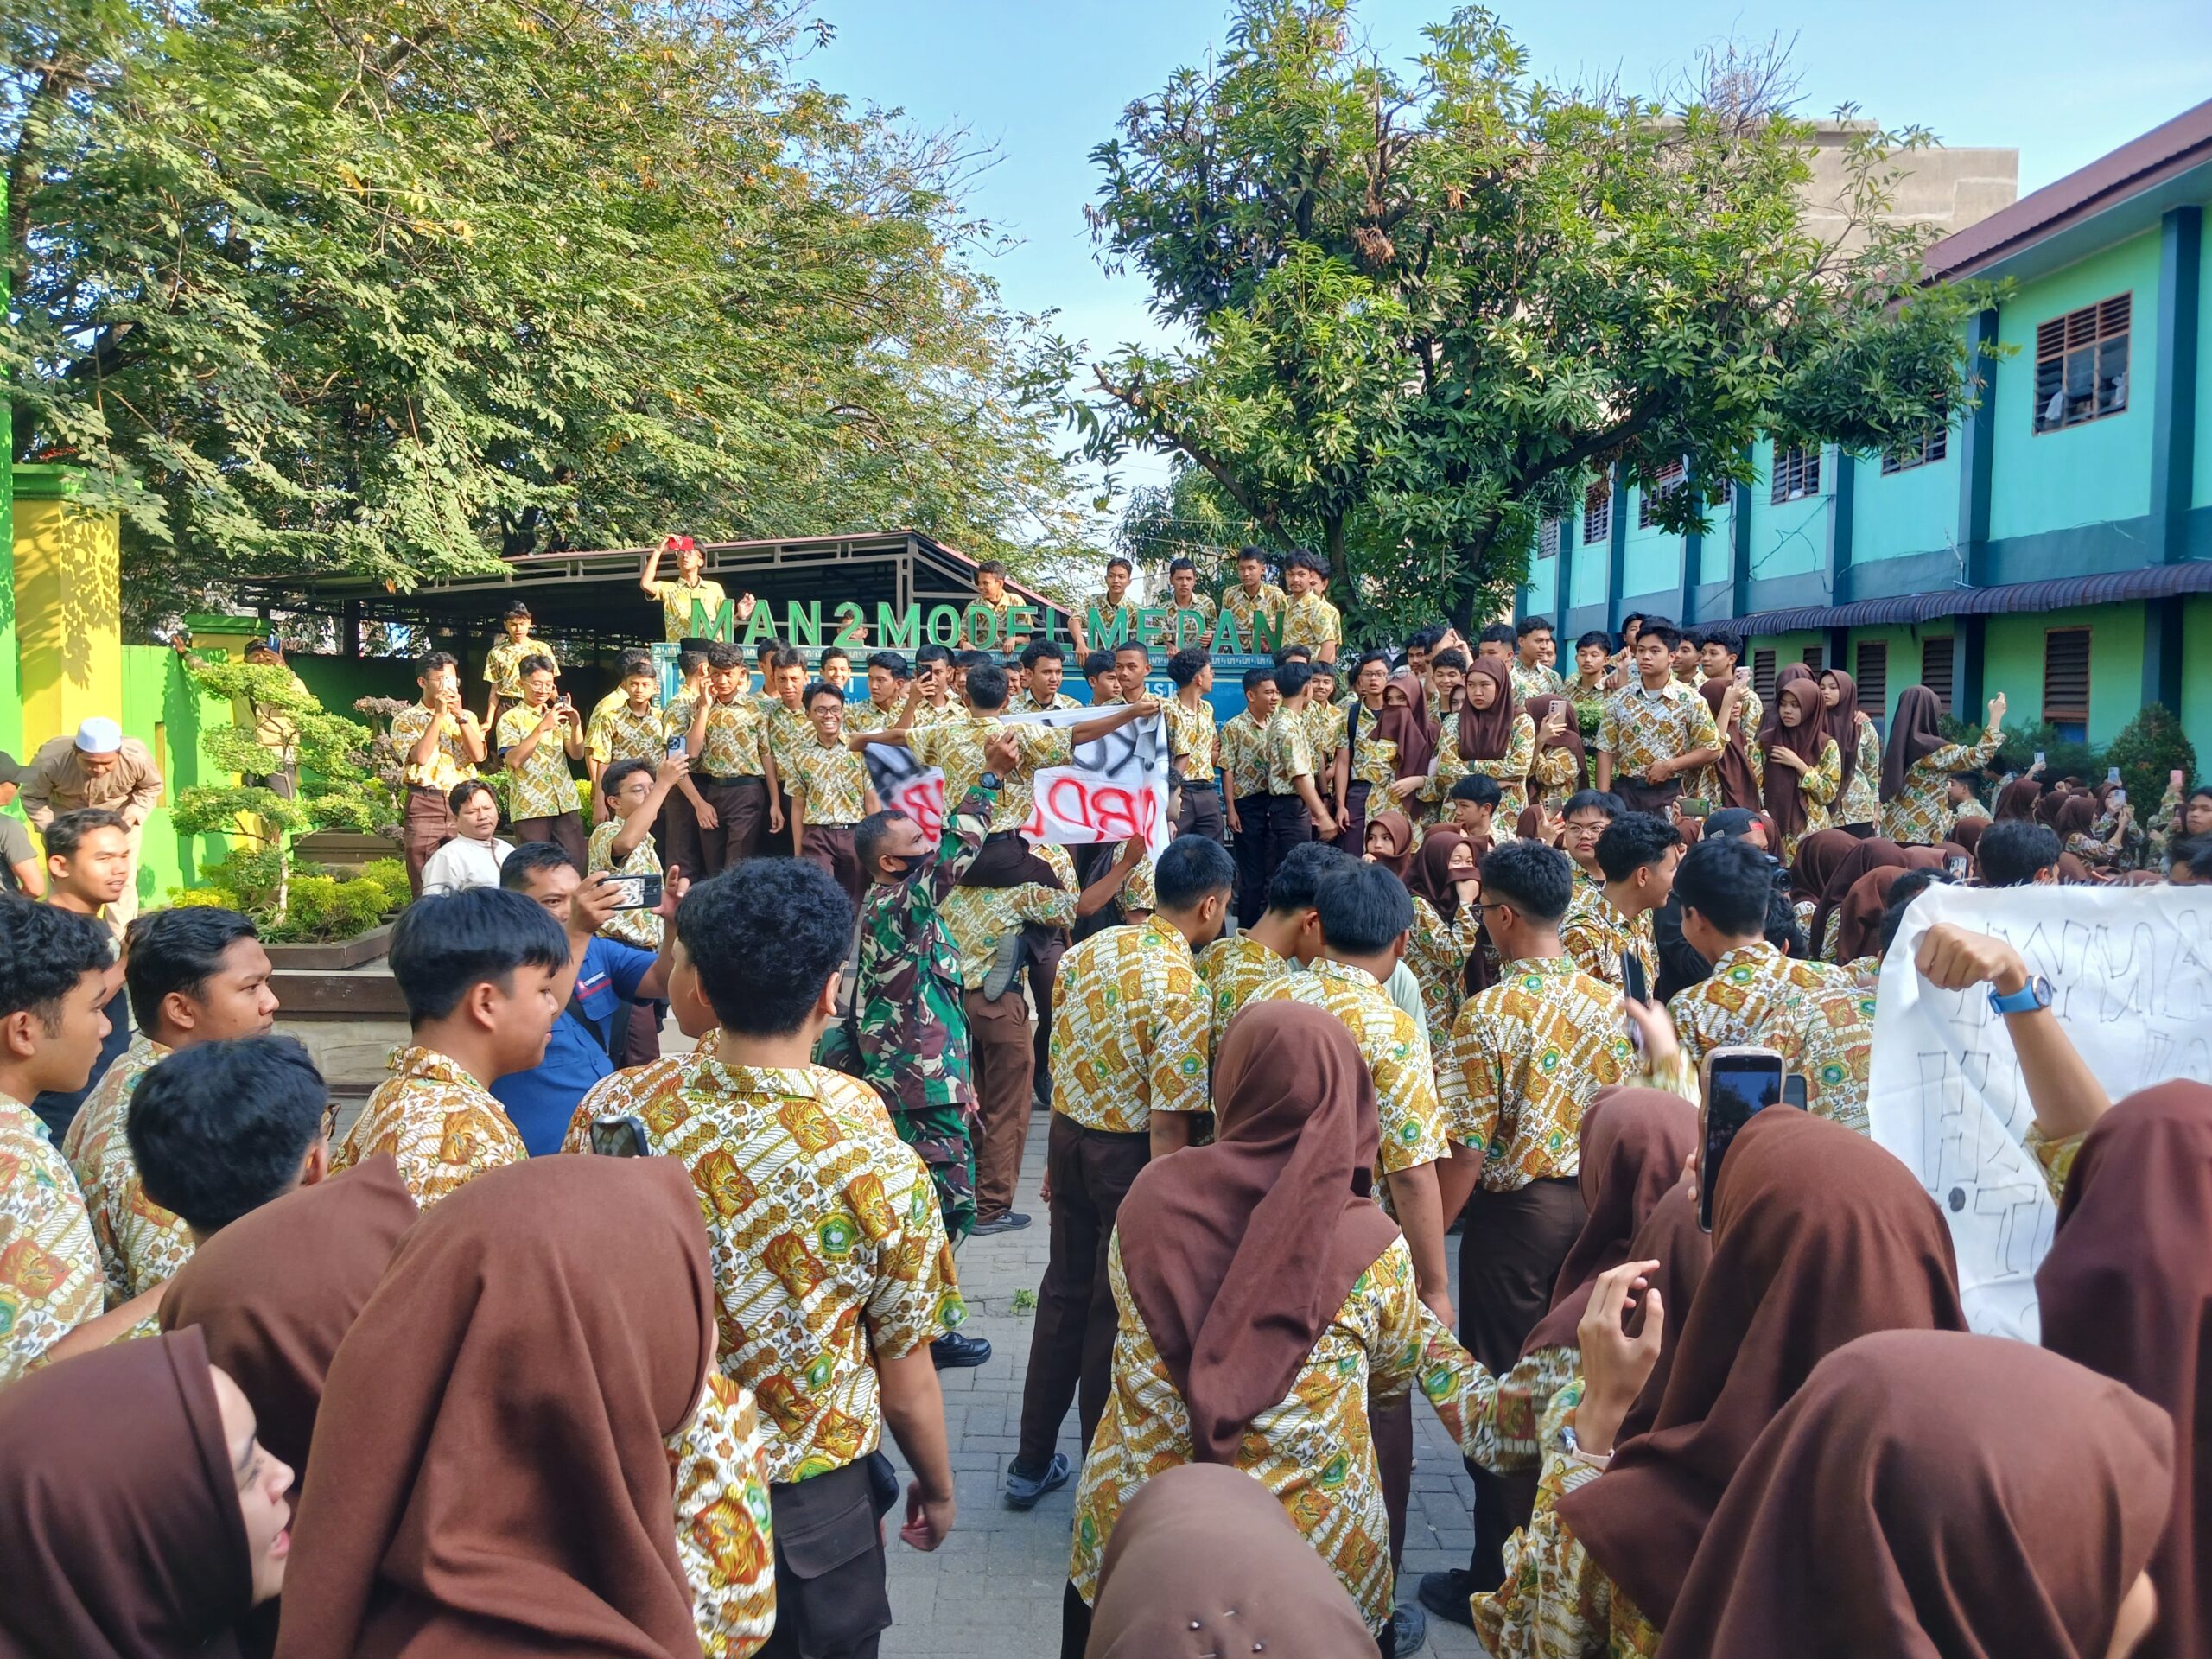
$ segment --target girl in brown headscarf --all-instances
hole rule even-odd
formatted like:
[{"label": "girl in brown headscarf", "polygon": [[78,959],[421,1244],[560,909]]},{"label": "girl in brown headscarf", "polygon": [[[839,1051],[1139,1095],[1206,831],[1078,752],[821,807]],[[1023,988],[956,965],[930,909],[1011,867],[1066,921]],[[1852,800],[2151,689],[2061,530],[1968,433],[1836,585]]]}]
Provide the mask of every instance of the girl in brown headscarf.
[{"label": "girl in brown headscarf", "polygon": [[1427,712],[1425,698],[1417,677],[1403,673],[1385,686],[1385,705],[1376,717],[1376,735],[1391,745],[1393,781],[1388,786],[1389,800],[1378,802],[1371,791],[1369,799],[1370,816],[1392,808],[1410,817],[1417,810],[1416,798],[1428,778],[1436,752],[1437,722]]},{"label": "girl in brown headscarf", "polygon": [[1783,841],[1778,855],[1785,864],[1794,859],[1799,842],[1807,833],[1828,827],[1828,804],[1836,796],[1840,773],[1840,753],[1823,727],[1821,688],[1808,677],[1777,686],[1777,700],[1758,737],[1763,760],[1763,800]]},{"label": "girl in brown headscarf", "polygon": [[1649,1652],[1664,1627],[1711,1515],[1752,1443],[1824,1355],[1859,1336],[1884,1329],[1965,1330],[1948,1230],[1940,1212],[1902,1162],[1853,1130],[1802,1111],[1781,1109],[1758,1114],[1736,1135],[1715,1180],[1712,1258],[1688,1319],[1663,1342],[1679,1349],[1650,1430],[1614,1449],[1618,1431],[1644,1382],[1649,1346],[1618,1336],[1597,1352],[1585,1343],[1585,1389],[1571,1421],[1584,1453],[1562,1461],[1555,1508],[1549,1479],[1531,1526],[1509,1550],[1507,1589],[1475,1602],[1476,1628],[1488,1652],[1535,1651],[1535,1622],[1547,1624],[1545,1655]]},{"label": "girl in brown headscarf", "polygon": [[2054,1240],[2036,1276],[2044,1346],[2124,1383],[2168,1413],[2177,1430],[2170,1517],[2151,1567],[2160,1607],[2156,1633],[2143,1651],[2159,1659],[2202,1655],[2212,1636],[2212,1375],[2202,1363],[2212,1348],[2212,1249],[2207,1249],[2208,1217],[2212,1217],[2212,1088],[2177,1080],[2142,1091],[2114,1104],[2081,1140],[2064,1184]]},{"label": "girl in brown headscarf", "polygon": [[1865,1336],[1827,1355],[1757,1441],[1719,1503],[1666,1628],[1662,1658],[1785,1654],[1807,1659],[1854,1659],[1866,1655],[2008,1659],[2126,1659],[2129,1654],[2199,1649],[2138,1647],[2154,1614],[2164,1634],[2166,1610],[2144,1575],[2165,1514],[2173,1430],[2154,1406],[2087,1369],[2000,1338],[1946,1332],[1893,1331]]},{"label": "girl in brown headscarf", "polygon": [[1522,709],[1534,724],[1537,745],[1530,770],[1530,799],[1555,811],[1569,796],[1587,785],[1588,766],[1586,747],[1572,702],[1561,694],[1547,692],[1527,698]]},{"label": "girl in brown headscarf", "polygon": [[2129,826],[2127,806],[2120,807],[2108,837],[2096,836],[2098,807],[2094,795],[2086,792],[2070,797],[2058,810],[2053,827],[2060,836],[2063,851],[2076,856],[2094,879],[2107,880],[2120,866]]},{"label": "girl in brown headscarf", "polygon": [[[1404,878],[1414,900],[1414,925],[1408,936],[1406,960],[1421,987],[1429,1031],[1449,1034],[1466,993],[1465,976],[1467,964],[1484,942],[1476,905],[1463,899],[1462,883],[1477,883],[1471,893],[1479,894],[1477,849],[1459,830],[1445,825],[1431,830],[1417,849]],[[1445,1046],[1433,1042],[1431,1053],[1441,1059]]]},{"label": "girl in brown headscarf", "polygon": [[1486,1425],[1495,1384],[1419,1298],[1409,1254],[1395,1224],[1368,1198],[1379,1128],[1371,1077],[1348,1030],[1323,1009],[1287,1001],[1250,1003],[1230,1024],[1215,1058],[1216,1142],[1154,1161],[1140,1174],[1123,1203],[1108,1258],[1118,1316],[1111,1394],[1084,1466],[1077,1503],[1064,1653],[1079,1653],[1103,1560],[1124,1509],[1149,1477],[1179,1462],[1224,1463],[1260,1480],[1337,1573],[1373,1633],[1388,1627],[1395,1602],[1388,1529],[1369,1425],[1370,1404],[1393,1402],[1419,1377],[1424,1393],[1470,1456],[1490,1457]]},{"label": "girl in brown headscarf", "polygon": [[5,1561],[5,1594],[0,1594],[0,1654],[92,1659],[219,1659],[237,1652],[231,1630],[251,1609],[280,1592],[287,1569],[289,1467],[258,1445],[252,1409],[233,1380],[211,1367],[200,1332],[191,1331],[119,1343],[29,1374],[0,1392],[0,1561]]},{"label": "girl in brown headscarf", "polygon": [[1535,753],[1535,727],[1530,717],[1516,709],[1507,669],[1492,658],[1478,658],[1467,670],[1465,700],[1457,718],[1445,726],[1435,775],[1420,793],[1423,800],[1440,804],[1448,799],[1452,786],[1472,772],[1490,776],[1499,785],[1503,798],[1497,811],[1500,817],[1516,816],[1528,803],[1527,782]]},{"label": "girl in brown headscarf", "polygon": [[1807,931],[1808,943],[1816,960],[1834,961],[1834,928],[1843,901],[1857,881],[1873,869],[1886,868],[1903,869],[1910,868],[1904,849],[1883,836],[1861,841],[1837,864],[1823,890]]},{"label": "girl in brown headscarf", "polygon": [[1873,969],[1878,972],[1878,934],[1894,884],[1908,872],[1901,867],[1887,866],[1869,871],[1853,884],[1837,911],[1832,948],[1835,963],[1847,970],[1859,973],[1870,957]]},{"label": "girl in brown headscarf", "polygon": [[1725,679],[1702,681],[1698,690],[1712,712],[1722,741],[1719,760],[1693,781],[1693,792],[1704,797],[1715,810],[1738,809],[1757,812],[1762,806],[1764,753],[1746,741],[1740,697],[1731,700],[1730,693],[1737,690],[1732,680]]},{"label": "girl in brown headscarf", "polygon": [[1841,865],[1860,844],[1859,839],[1839,829],[1814,831],[1801,841],[1789,868],[1792,902],[1801,927],[1808,931],[1821,898]]},{"label": "girl in brown headscarf", "polygon": [[690,1659],[702,1651],[693,1595],[715,1601],[714,1586],[695,1584],[679,1552],[670,1441],[701,1420],[753,1455],[725,1472],[720,1502],[696,1525],[734,1531],[747,1541],[750,1600],[724,1626],[734,1640],[764,1637],[772,1620],[772,1566],[761,1526],[767,1501],[754,1420],[714,1367],[716,1303],[697,1193],[675,1161],[566,1156],[510,1166],[471,1182],[416,1223],[341,1345],[327,1381],[311,1457],[315,1498],[303,1516],[277,1649],[282,1659],[347,1659],[364,1652],[535,1656],[554,1651]]},{"label": "girl in brown headscarf", "polygon": [[1950,773],[1981,771],[2002,744],[2001,723],[2006,703],[2002,693],[1990,700],[1983,736],[1973,744],[1951,744],[1939,728],[1942,712],[1935,693],[1924,685],[1912,685],[1901,692],[1891,724],[1882,763],[1880,794],[1884,810],[1882,834],[1900,844],[1938,842],[1952,817],[1948,798]]},{"label": "girl in brown headscarf", "polygon": [[2027,821],[2035,820],[2043,790],[2042,783],[2032,776],[2016,779],[1999,791],[1993,811],[1993,820],[1996,822]]},{"label": "girl in brown headscarf", "polygon": [[1878,788],[1881,774],[1881,743],[1872,719],[1859,709],[1855,677],[1840,669],[1828,668],[1818,675],[1825,729],[1839,747],[1842,761],[1839,792],[1829,815],[1832,823],[1867,836],[1877,832],[1880,817]]},{"label": "girl in brown headscarf", "polygon": [[1414,855],[1414,838],[1411,820],[1402,811],[1387,810],[1370,818],[1366,825],[1366,855],[1368,861],[1379,864],[1403,880]]}]

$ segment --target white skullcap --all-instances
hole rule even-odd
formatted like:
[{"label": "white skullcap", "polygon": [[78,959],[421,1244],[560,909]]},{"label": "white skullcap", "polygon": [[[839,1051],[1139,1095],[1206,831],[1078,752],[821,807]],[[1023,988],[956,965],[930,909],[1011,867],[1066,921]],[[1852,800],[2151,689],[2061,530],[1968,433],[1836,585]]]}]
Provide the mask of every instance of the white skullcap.
[{"label": "white skullcap", "polygon": [[121,749],[124,734],[118,723],[111,718],[96,716],[88,718],[82,722],[76,735],[75,747],[83,753],[92,754],[114,753]]}]

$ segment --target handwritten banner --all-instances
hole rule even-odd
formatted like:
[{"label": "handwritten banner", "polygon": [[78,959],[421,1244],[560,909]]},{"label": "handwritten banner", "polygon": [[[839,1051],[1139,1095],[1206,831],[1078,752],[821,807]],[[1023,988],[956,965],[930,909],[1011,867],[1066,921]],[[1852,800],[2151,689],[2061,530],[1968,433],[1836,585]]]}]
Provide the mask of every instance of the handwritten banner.
[{"label": "handwritten banner", "polygon": [[2171,1078],[2212,1082],[2212,888],[2047,887],[1986,890],[1935,886],[1914,899],[1884,964],[1878,997],[1869,1103],[1872,1138],[1906,1163],[1944,1212],[1953,1235],[1966,1311],[1974,1330],[2036,1342],[2040,1333],[2033,1275],[2051,1241],[2056,1209],[2039,1165],[2023,1141],[2034,1119],[2005,1019],[1990,1008],[1986,987],[1943,993],[1924,982],[1913,965],[1921,937],[1942,921],[2006,939],[2053,986],[2053,1013],[2112,1099]]}]

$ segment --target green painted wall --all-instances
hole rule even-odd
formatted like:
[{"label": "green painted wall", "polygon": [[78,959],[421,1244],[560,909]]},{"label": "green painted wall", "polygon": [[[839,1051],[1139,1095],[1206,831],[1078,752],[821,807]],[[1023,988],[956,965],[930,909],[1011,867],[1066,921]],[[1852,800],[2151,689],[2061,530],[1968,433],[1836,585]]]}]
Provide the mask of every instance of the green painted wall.
[{"label": "green painted wall", "polygon": [[1838,665],[1856,676],[1860,643],[1881,643],[1887,645],[1884,706],[1878,709],[1866,702],[1867,687],[1860,685],[1862,710],[1875,716],[1886,732],[1888,721],[1904,687],[1920,683],[1923,635],[1909,625],[1852,630],[1847,639],[1845,660]]},{"label": "green painted wall", "polygon": [[1710,510],[1712,527],[1701,539],[1698,581],[1702,584],[1728,581],[1732,575],[1733,542],[1733,493],[1719,508]]},{"label": "green painted wall", "polygon": [[1955,428],[1949,437],[1947,458],[1885,475],[1878,458],[1866,458],[1857,467],[1853,503],[1853,563],[1860,565],[1895,557],[1939,550],[1955,544],[1960,483],[1957,432]]},{"label": "green painted wall", "polygon": [[142,908],[164,904],[171,889],[197,884],[200,865],[219,857],[227,848],[220,836],[182,836],[173,828],[168,810],[181,789],[219,779],[200,753],[199,738],[204,724],[228,724],[232,717],[227,700],[204,698],[180,668],[173,651],[165,646],[125,645],[122,649],[123,708],[119,717],[125,731],[147,745],[164,778],[163,798],[145,825],[137,887]]},{"label": "green painted wall", "polygon": [[1607,537],[1591,542],[1581,541],[1582,518],[1579,510],[1562,524],[1562,536],[1575,537],[1572,560],[1570,603],[1573,607],[1606,602],[1611,542]]},{"label": "green painted wall", "polygon": [[2196,595],[2183,601],[2183,640],[2181,714],[2184,730],[2196,751],[2198,779],[2212,778],[2212,595]]},{"label": "green painted wall", "polygon": [[2193,473],[2192,504],[2199,506],[2212,505],[2212,212],[2207,212],[2202,218],[2202,248],[2199,273],[2199,315],[2196,403],[2196,442]]},{"label": "green painted wall", "polygon": [[2003,690],[2008,700],[2008,721],[2027,725],[2041,719],[2045,634],[2054,629],[2085,626],[2092,629],[2089,719],[2086,735],[2092,746],[2108,742],[2141,708],[2144,626],[2140,604],[2070,608],[2038,614],[1988,617],[1984,635],[1984,696],[1988,698]]},{"label": "green painted wall", "polygon": [[[2155,231],[2106,250],[2046,277],[2025,283],[1999,314],[1999,342],[2018,350],[1998,367],[1993,406],[1995,431],[1990,533],[1998,539],[2144,514],[2149,505],[2151,416],[2155,394],[2158,238]],[[2050,318],[2123,293],[2133,295],[2127,409],[2120,414],[2037,435],[2033,429],[2036,330]]]},{"label": "green painted wall", "polygon": [[1526,604],[1529,613],[1554,613],[1557,607],[1556,587],[1559,562],[1557,556],[1533,560],[1531,563]]},{"label": "green painted wall", "polygon": [[1827,558],[1828,515],[1833,505],[1835,453],[1832,446],[1823,451],[1820,494],[1775,506],[1770,497],[1773,444],[1763,438],[1754,450],[1758,476],[1751,492],[1750,576],[1754,582],[1822,569]]},{"label": "green painted wall", "polygon": [[[357,699],[372,696],[412,701],[418,694],[412,659],[402,658],[341,658],[288,653],[287,663],[328,711],[366,722],[353,706]],[[482,711],[480,693],[467,693],[471,707],[480,715]]]},{"label": "green painted wall", "polygon": [[1777,674],[1789,664],[1803,662],[1807,646],[1825,646],[1826,634],[1817,631],[1802,631],[1777,635],[1755,636],[1747,641],[1740,663],[1745,666],[1756,668],[1757,653],[1770,650],[1776,652],[1775,668]]},{"label": "green painted wall", "polygon": [[1639,486],[1626,493],[1622,507],[1628,514],[1624,566],[1624,596],[1680,589],[1683,540],[1681,536],[1655,529],[1640,529],[1637,520],[1643,493]]}]

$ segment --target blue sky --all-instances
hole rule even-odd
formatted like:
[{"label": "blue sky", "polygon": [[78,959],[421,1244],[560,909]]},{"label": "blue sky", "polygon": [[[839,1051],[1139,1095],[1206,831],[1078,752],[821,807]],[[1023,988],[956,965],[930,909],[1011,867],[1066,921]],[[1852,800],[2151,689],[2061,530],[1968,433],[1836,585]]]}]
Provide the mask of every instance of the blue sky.
[{"label": "blue sky", "polygon": [[[1666,0],[1550,0],[1550,4],[1499,6],[1543,77],[1560,81],[1614,73],[1631,90],[1669,85],[1707,44],[1795,35],[1792,61],[1802,75],[1802,113],[1824,115],[1847,101],[1887,125],[1923,124],[1949,144],[2018,148],[2022,194],[2050,182],[2212,93],[2212,6],[2204,0],[1869,0],[1818,9]],[[986,263],[1013,306],[1026,311],[1058,310],[1060,330],[1098,347],[1154,336],[1138,278],[1107,276],[1094,260],[1081,211],[1097,183],[1087,156],[1131,99],[1157,91],[1176,66],[1198,62],[1222,35],[1226,7],[1169,0],[819,0],[816,15],[836,26],[835,41],[807,57],[801,72],[859,100],[901,108],[919,126],[963,126],[997,156],[972,184],[971,205],[1014,241]],[[1421,26],[1448,14],[1451,0],[1364,0],[1357,22],[1377,51],[1402,60],[1417,48]],[[1159,474],[1147,465],[1127,469],[1132,480]]]}]

